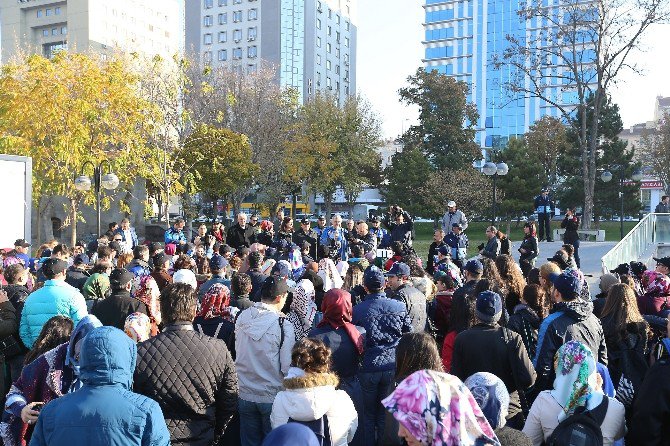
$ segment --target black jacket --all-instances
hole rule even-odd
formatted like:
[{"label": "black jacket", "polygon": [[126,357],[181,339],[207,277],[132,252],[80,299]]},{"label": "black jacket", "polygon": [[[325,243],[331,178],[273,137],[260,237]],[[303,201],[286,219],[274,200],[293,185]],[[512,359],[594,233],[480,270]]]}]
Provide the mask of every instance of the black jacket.
[{"label": "black jacket", "polygon": [[608,363],[606,344],[601,324],[597,317],[592,314],[592,303],[578,299],[568,302],[560,302],[555,304],[551,314],[543,321],[538,334],[538,341],[536,354],[534,362],[538,376],[535,391],[539,392],[553,388],[555,373],[553,368],[555,352],[565,343],[572,340],[581,342],[590,348],[596,360],[604,365]]},{"label": "black jacket", "polygon": [[19,318],[24,304],[30,292],[25,286],[19,285],[14,285],[10,284],[3,288],[7,295],[9,300],[17,311]]},{"label": "black jacket", "polygon": [[246,272],[248,274],[251,280],[252,286],[252,290],[249,296],[252,302],[260,302],[261,298],[261,288],[265,280],[268,276],[259,271],[260,270],[251,269]]},{"label": "black jacket", "polygon": [[561,223],[561,228],[565,229],[564,239],[563,239],[565,243],[573,243],[579,240],[578,230],[579,226],[579,219],[576,217],[568,218],[567,215]]},{"label": "black jacket", "polygon": [[411,320],[411,324],[414,332],[421,332],[425,330],[427,318],[427,311],[426,306],[427,302],[424,294],[410,284],[404,284],[395,290],[389,297],[404,303],[407,309],[407,312]]},{"label": "black jacket", "polygon": [[453,295],[452,301],[459,299],[464,299],[467,297],[475,298],[474,291],[479,281],[477,280],[471,280],[467,282],[462,286],[456,290]]},{"label": "black jacket", "polygon": [[273,245],[273,238],[271,234],[268,232],[261,231],[261,232],[256,233],[251,240],[254,243],[259,243],[264,245],[268,247]]},{"label": "black jacket", "polygon": [[670,357],[666,355],[657,361],[648,371],[635,397],[633,416],[630,426],[630,430],[626,440],[626,444],[652,446],[670,446]]},{"label": "black jacket", "polygon": [[91,313],[97,317],[103,325],[110,326],[123,330],[126,318],[131,314],[135,312],[143,313],[148,315],[146,305],[141,301],[131,296],[129,292],[124,291],[116,291],[106,298],[102,300],[96,301],[92,308]]},{"label": "black jacket", "polygon": [[158,402],[162,410],[171,438],[171,445],[209,446],[216,443],[237,409],[238,395],[238,385],[234,362],[224,342],[196,332],[191,323],[180,323],[173,325],[168,325],[163,332],[138,345],[136,370],[134,376],[134,391],[149,397]]},{"label": "black jacket", "polygon": [[408,246],[412,246],[413,221],[407,212],[403,212],[404,222],[400,224],[390,221],[390,214],[386,214],[383,220],[383,224],[387,227],[390,233],[391,242],[402,242]]},{"label": "black jacket", "polygon": [[236,298],[231,299],[231,306],[235,307],[240,309],[240,311],[244,310],[254,305],[254,302],[250,300],[249,295],[243,295]]},{"label": "black jacket", "polygon": [[[454,343],[451,374],[458,376],[462,381],[477,372],[489,372],[500,378],[505,384],[510,394],[510,404],[507,419],[511,419],[519,413],[521,408],[517,389],[528,389],[535,382],[536,376],[535,370],[527,353],[521,338],[518,334],[497,325],[478,324],[473,327],[458,334]],[[506,330],[506,334],[502,331]]]},{"label": "black jacket", "polygon": [[514,310],[514,312],[509,318],[506,327],[520,335],[530,359],[534,357],[536,352],[538,331],[542,322],[536,312],[524,305],[519,303]]},{"label": "black jacket", "polygon": [[369,232],[364,236],[359,235],[358,233],[354,232],[349,242],[351,246],[359,246],[363,249],[364,253],[370,252],[376,249],[378,242],[375,235],[373,233]]},{"label": "black jacket", "polygon": [[[538,242],[537,237],[533,236],[523,238],[519,248],[520,256],[520,261],[525,261],[530,262],[537,258],[539,252],[538,247]],[[522,253],[520,250],[525,248],[526,252]]]},{"label": "black jacket", "polygon": [[[20,316],[11,302],[8,301],[0,303],[0,341],[11,336],[22,346],[18,332],[19,328]],[[11,383],[6,383],[5,380],[7,377],[4,371],[5,360],[4,355],[0,355],[0,366],[3,367],[3,371],[0,375],[0,390],[6,391]]]},{"label": "black jacket", "polygon": [[310,245],[309,253],[312,258],[316,258],[317,252],[317,240],[318,236],[315,230],[310,228],[306,234],[301,227],[293,233],[293,241],[302,251],[302,244],[307,241]]},{"label": "black jacket", "polygon": [[243,230],[240,226],[238,222],[229,228],[226,235],[226,241],[228,245],[235,249],[242,247],[249,247],[251,244],[251,242],[255,235],[255,231],[254,228],[248,225]]},{"label": "black jacket", "polygon": [[90,276],[88,272],[82,269],[71,266],[66,272],[66,277],[65,282],[81,291],[85,283]]},{"label": "black jacket", "polygon": [[496,235],[488,240],[481,254],[483,256],[494,260],[500,255],[501,245],[500,239]]},{"label": "black jacket", "polygon": [[426,268],[426,272],[430,274],[435,274],[435,258],[438,253],[438,249],[442,246],[446,246],[446,244],[442,241],[438,243],[433,241],[429,247]]}]

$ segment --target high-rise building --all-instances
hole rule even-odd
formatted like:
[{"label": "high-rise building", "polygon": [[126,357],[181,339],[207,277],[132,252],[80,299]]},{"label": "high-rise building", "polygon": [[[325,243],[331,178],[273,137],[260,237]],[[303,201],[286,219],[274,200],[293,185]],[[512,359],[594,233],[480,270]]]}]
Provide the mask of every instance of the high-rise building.
[{"label": "high-rise building", "polygon": [[73,51],[91,51],[107,54],[117,50],[168,56],[183,51],[184,41],[184,0],[0,0],[0,49],[2,53],[2,62],[6,62],[19,52],[39,53],[49,57],[57,50],[66,49]]},{"label": "high-rise building", "polygon": [[[501,55],[508,44],[507,36],[514,36],[523,41],[532,30],[527,30],[517,14],[520,3],[516,0],[466,0],[460,1],[426,0],[425,8],[425,64],[427,69],[431,69],[467,82],[471,88],[469,100],[477,105],[480,117],[477,126],[477,142],[484,148],[502,148],[506,146],[509,138],[524,134],[535,121],[546,115],[560,116],[559,109],[537,98],[523,98],[511,100],[504,85],[516,77],[511,67],[494,68],[491,62],[494,55]],[[570,101],[572,96],[564,93],[564,99]]]},{"label": "high-rise building", "polygon": [[193,0],[186,3],[186,51],[198,55],[204,64],[217,65],[223,64],[245,72],[255,72],[263,60],[277,69],[277,80],[281,86],[296,87],[302,101],[320,90],[328,90],[341,99],[356,92],[356,0]]}]

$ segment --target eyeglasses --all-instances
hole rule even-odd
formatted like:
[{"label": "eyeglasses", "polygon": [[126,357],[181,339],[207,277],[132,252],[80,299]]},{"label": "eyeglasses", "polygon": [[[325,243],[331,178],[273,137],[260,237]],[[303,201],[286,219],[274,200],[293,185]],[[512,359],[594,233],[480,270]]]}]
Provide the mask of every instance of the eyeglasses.
[{"label": "eyeglasses", "polygon": [[124,240],[120,238],[116,239],[118,238],[116,238],[115,237],[114,241],[119,241],[119,242]]}]

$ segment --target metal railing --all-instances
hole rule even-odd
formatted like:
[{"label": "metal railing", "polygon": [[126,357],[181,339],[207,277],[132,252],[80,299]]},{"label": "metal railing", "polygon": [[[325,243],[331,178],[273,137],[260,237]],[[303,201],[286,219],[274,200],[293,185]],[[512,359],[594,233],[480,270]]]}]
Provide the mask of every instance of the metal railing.
[{"label": "metal railing", "polygon": [[606,254],[601,258],[603,273],[606,273],[623,263],[642,260],[643,256],[648,253],[652,247],[660,243],[670,243],[670,214],[662,214],[650,213],[645,216],[629,233]]}]

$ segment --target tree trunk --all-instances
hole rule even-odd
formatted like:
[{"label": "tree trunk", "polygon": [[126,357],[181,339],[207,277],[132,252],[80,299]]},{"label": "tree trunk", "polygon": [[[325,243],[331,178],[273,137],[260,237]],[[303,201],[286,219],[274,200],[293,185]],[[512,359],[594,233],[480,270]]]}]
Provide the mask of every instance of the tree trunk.
[{"label": "tree trunk", "polygon": [[326,207],[326,221],[329,222],[331,218],[332,210],[332,202],[333,198],[332,197],[332,193],[328,192],[327,192],[325,193],[324,194],[324,203]]},{"label": "tree trunk", "polygon": [[[583,154],[582,159],[584,168],[584,189],[585,199],[583,216],[582,221],[582,227],[589,230],[592,226],[592,220],[594,209],[595,179],[596,179],[596,154],[597,148],[600,112],[603,98],[602,88],[598,88],[593,99],[593,114],[588,131],[589,138],[585,138],[586,150]],[[584,122],[587,122],[587,116],[584,116]]]},{"label": "tree trunk", "polygon": [[42,226],[43,230],[41,235],[42,239],[38,239],[38,244],[42,244],[42,241],[48,241],[54,238],[53,232],[53,228],[51,218],[53,207],[52,197],[48,196],[42,199],[43,203],[42,211],[38,217],[38,226]]},{"label": "tree trunk", "polygon": [[73,247],[76,245],[77,237],[77,216],[78,200],[74,198],[70,198],[70,208],[71,230],[71,235],[70,246]]},{"label": "tree trunk", "polygon": [[166,229],[169,229],[170,227],[169,211],[170,205],[170,190],[168,186],[165,191],[166,196],[164,212],[165,224]]}]

